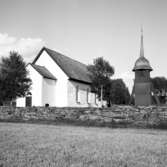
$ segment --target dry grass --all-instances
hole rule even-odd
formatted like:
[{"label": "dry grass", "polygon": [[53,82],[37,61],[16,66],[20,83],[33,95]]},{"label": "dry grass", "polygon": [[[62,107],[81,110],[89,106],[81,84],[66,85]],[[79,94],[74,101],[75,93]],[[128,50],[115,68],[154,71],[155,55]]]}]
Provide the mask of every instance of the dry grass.
[{"label": "dry grass", "polygon": [[44,125],[15,123],[0,123],[0,167],[28,167],[32,166],[37,167],[47,167],[51,166],[66,167],[127,167],[167,167],[167,131],[155,130],[129,129],[118,129],[83,127]]}]

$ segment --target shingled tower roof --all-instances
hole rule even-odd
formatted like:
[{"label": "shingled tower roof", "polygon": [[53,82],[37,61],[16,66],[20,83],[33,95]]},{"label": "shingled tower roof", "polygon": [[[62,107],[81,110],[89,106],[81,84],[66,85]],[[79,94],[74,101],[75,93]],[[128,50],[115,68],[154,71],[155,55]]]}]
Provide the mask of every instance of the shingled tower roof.
[{"label": "shingled tower roof", "polygon": [[149,61],[144,57],[144,52],[143,37],[143,30],[141,30],[141,40],[140,53],[140,57],[136,60],[135,65],[133,69],[133,71],[140,70],[147,70],[152,71],[153,70],[151,66],[150,65]]}]

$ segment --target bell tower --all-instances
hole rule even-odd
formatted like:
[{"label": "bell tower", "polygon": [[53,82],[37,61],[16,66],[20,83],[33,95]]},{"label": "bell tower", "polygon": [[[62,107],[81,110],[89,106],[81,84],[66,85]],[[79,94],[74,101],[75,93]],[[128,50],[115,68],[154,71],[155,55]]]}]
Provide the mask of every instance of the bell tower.
[{"label": "bell tower", "polygon": [[148,106],[152,104],[152,95],[151,97],[152,86],[150,77],[150,73],[153,69],[151,67],[149,61],[144,57],[144,53],[143,36],[143,30],[141,30],[141,39],[140,54],[139,58],[136,60],[135,65],[133,69],[133,70],[135,73],[134,85],[133,89],[133,93],[135,101],[135,105],[140,106]]}]

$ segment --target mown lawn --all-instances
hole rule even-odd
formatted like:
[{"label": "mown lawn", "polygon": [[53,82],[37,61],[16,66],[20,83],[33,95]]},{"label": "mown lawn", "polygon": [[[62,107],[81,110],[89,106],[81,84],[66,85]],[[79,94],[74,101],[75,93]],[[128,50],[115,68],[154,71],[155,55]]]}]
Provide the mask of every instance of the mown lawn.
[{"label": "mown lawn", "polygon": [[37,167],[46,167],[50,166],[67,167],[116,167],[167,167],[167,131],[155,130],[131,129],[118,129],[87,127],[48,125],[29,124],[19,123],[0,123],[0,167],[8,167],[12,166],[15,167],[28,167],[32,166]]}]

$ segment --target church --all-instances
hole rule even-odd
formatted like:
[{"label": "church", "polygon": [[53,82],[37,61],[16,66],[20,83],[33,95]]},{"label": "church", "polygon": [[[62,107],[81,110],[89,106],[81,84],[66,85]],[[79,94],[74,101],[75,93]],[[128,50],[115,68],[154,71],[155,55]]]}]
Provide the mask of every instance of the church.
[{"label": "church", "polygon": [[44,46],[33,61],[34,62],[27,64],[27,68],[29,72],[29,76],[32,80],[32,84],[31,89],[27,96],[28,97],[20,98],[16,99],[16,104],[18,107],[33,106],[44,106],[67,107],[99,107],[100,103],[98,99],[96,94],[91,91],[91,84],[92,82],[88,71],[86,65],[70,58],[66,56],[55,51],[45,47]]},{"label": "church", "polygon": [[[23,98],[18,98],[16,101],[16,105],[19,107],[34,106],[43,106],[66,107],[101,107],[102,104],[95,93],[91,91],[91,85],[92,83],[89,72],[86,65],[48,48],[43,47],[33,61],[27,65],[27,70],[29,71],[29,75],[32,81],[31,91]],[[143,30],[141,33],[141,37],[140,56],[136,61],[133,70],[132,70],[135,74],[134,84],[132,94],[134,98],[134,102],[136,106],[148,106],[153,104],[153,87],[151,82],[150,73],[153,70],[148,60],[144,57],[143,34]]]}]

